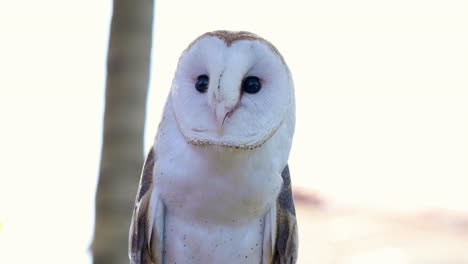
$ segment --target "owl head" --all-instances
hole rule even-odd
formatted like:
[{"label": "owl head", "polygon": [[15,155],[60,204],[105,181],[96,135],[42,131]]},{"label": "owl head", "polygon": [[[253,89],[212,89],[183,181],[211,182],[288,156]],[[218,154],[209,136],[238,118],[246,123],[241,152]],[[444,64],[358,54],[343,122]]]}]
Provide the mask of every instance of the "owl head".
[{"label": "owl head", "polygon": [[206,33],[193,41],[180,57],[170,95],[176,120],[182,134],[190,144],[201,145],[214,145],[245,149],[253,149],[260,146],[271,138],[282,125],[284,121],[294,110],[294,87],[290,72],[283,58],[276,48],[269,42],[254,34],[246,32],[214,31]]}]

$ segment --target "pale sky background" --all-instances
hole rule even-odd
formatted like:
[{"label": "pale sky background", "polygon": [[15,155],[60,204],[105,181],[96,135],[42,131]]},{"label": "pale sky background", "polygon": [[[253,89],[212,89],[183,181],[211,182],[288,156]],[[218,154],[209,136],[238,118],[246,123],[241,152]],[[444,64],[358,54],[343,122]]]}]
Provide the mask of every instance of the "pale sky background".
[{"label": "pale sky background", "polygon": [[[369,207],[408,210],[431,208],[468,210],[468,2],[444,0],[349,1],[345,0],[319,1],[195,1],[161,0],[157,2],[151,87],[149,100],[146,145],[151,145],[180,52],[198,35],[216,29],[245,30],[254,32],[270,40],[282,52],[292,71],[296,86],[297,108],[297,128],[290,160],[293,182],[297,185],[318,191],[340,202]],[[88,263],[87,251],[92,234],[94,194],[99,162],[107,43],[112,1],[81,0],[45,0],[41,1],[7,1],[0,2],[0,161],[0,263],[62,263],[65,256],[68,263]]]}]

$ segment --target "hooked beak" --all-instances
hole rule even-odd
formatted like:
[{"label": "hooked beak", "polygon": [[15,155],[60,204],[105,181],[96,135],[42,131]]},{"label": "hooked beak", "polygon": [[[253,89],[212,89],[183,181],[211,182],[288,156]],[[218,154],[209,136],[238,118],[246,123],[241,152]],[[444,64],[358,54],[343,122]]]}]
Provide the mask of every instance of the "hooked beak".
[{"label": "hooked beak", "polygon": [[215,113],[217,125],[217,130],[218,136],[222,136],[223,132],[223,128],[225,120],[232,114],[233,110],[233,109],[226,108],[223,104],[216,104],[215,109]]}]

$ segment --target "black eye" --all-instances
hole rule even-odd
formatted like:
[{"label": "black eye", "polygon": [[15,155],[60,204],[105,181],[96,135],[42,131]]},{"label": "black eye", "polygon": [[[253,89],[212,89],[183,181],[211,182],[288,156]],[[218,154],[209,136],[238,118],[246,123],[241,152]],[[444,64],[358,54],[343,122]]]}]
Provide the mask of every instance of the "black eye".
[{"label": "black eye", "polygon": [[261,83],[259,78],[255,76],[247,76],[249,77],[245,78],[242,84],[242,90],[247,93],[252,94],[254,94],[260,91],[261,87]]},{"label": "black eye", "polygon": [[197,77],[197,82],[195,83],[195,87],[198,92],[203,93],[207,91],[209,82],[209,77],[206,75],[201,75]]}]

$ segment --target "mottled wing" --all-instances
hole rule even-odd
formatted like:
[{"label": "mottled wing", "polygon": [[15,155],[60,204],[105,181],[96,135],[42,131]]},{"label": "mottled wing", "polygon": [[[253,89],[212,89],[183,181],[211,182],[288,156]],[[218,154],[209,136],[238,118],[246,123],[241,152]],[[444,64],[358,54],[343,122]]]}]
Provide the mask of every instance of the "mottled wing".
[{"label": "mottled wing", "polygon": [[164,230],[164,205],[154,194],[153,172],[156,159],[153,147],[146,158],[142,173],[138,190],[131,224],[129,234],[129,256],[131,264],[162,264],[162,238]]},{"label": "mottled wing", "polygon": [[293,264],[297,262],[298,246],[298,234],[297,225],[294,202],[293,200],[292,193],[290,175],[288,166],[286,166],[282,173],[283,183],[282,188],[277,200],[276,209],[276,242],[273,249],[272,259],[271,264]]}]

